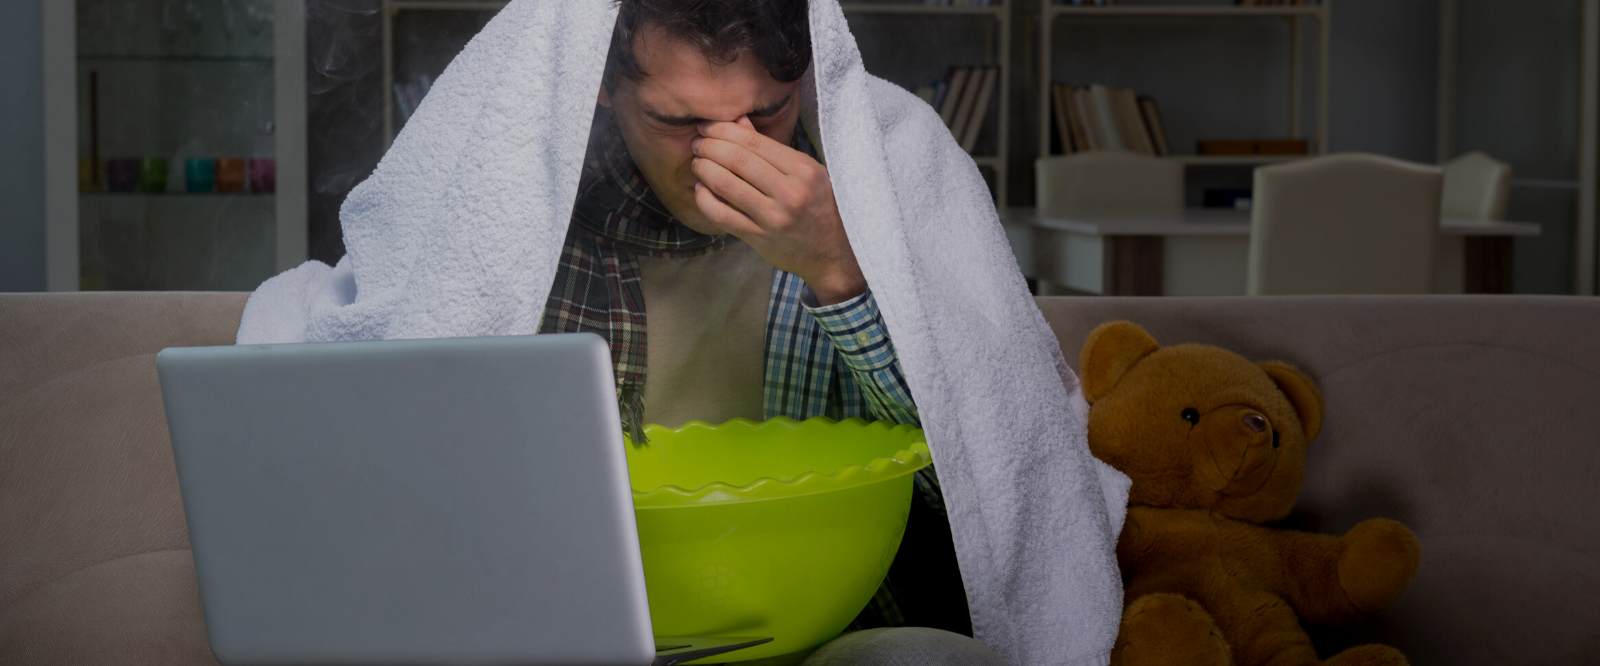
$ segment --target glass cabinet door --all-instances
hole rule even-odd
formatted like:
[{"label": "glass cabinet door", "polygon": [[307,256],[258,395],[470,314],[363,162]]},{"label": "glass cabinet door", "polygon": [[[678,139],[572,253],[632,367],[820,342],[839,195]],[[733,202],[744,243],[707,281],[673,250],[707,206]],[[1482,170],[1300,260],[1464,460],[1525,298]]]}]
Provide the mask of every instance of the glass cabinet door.
[{"label": "glass cabinet door", "polygon": [[275,38],[280,0],[76,0],[80,275],[83,290],[251,290],[279,270],[280,134],[276,113]]}]

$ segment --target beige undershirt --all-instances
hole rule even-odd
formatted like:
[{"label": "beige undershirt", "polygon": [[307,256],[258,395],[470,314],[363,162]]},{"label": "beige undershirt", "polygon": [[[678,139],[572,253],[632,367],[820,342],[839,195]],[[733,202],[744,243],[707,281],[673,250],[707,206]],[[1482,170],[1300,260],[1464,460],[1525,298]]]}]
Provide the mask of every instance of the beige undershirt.
[{"label": "beige undershirt", "polygon": [[740,416],[757,422],[762,419],[765,333],[773,269],[748,244],[735,239],[720,251],[685,259],[640,257],[641,287],[645,301],[647,341],[647,374],[644,393],[645,421],[673,427],[693,419],[715,424]]}]

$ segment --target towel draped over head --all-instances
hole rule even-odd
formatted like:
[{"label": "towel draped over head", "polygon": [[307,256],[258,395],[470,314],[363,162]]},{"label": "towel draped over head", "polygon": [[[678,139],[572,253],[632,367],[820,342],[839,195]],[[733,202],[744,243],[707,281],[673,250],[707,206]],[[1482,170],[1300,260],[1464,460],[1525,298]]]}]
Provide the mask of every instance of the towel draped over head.
[{"label": "towel draped over head", "polygon": [[[808,11],[815,58],[801,88],[802,121],[817,139],[852,249],[876,299],[918,407],[941,480],[975,634],[1012,665],[1105,665],[1121,618],[1121,583],[1114,552],[1127,498],[1128,480],[1089,456],[1086,439],[1087,405],[1054,337],[1019,275],[983,177],[929,106],[904,90],[866,73],[838,0],[812,0]],[[335,268],[313,261],[263,283],[247,304],[238,339],[241,344],[530,334],[538,332],[562,259],[616,10],[611,0],[513,0],[454,59],[371,176],[352,192],[340,213],[348,252]]]}]

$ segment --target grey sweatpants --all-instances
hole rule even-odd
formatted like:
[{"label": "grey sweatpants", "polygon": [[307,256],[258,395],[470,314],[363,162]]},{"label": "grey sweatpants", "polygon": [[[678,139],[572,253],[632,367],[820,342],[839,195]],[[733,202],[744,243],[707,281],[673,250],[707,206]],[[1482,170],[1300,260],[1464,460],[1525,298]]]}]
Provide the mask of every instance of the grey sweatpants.
[{"label": "grey sweatpants", "polygon": [[732,666],[1006,666],[1004,661],[986,646],[971,638],[955,633],[929,628],[883,628],[847,633],[819,647],[787,655],[737,663]]}]

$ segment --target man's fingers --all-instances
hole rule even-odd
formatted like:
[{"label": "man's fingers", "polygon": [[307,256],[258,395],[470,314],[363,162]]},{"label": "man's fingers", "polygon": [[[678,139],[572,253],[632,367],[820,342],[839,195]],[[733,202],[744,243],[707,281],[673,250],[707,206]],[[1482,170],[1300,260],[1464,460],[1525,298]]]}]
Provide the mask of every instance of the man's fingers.
[{"label": "man's fingers", "polygon": [[809,157],[783,143],[777,141],[739,123],[731,122],[709,122],[699,125],[699,133],[705,137],[719,139],[736,144],[756,154],[786,175],[792,175],[799,158],[811,159]]},{"label": "man's fingers", "polygon": [[709,160],[725,168],[769,197],[775,194],[785,181],[786,175],[761,157],[742,146],[725,140],[710,138],[700,138],[695,141],[693,151],[695,155]]},{"label": "man's fingers", "polygon": [[691,168],[704,186],[760,225],[760,218],[767,213],[771,202],[770,198],[726,168],[712,160],[703,158],[695,158]]},{"label": "man's fingers", "polygon": [[761,228],[742,213],[718,198],[709,187],[696,183],[695,196],[697,205],[710,222],[723,231],[747,240],[762,233]]}]

